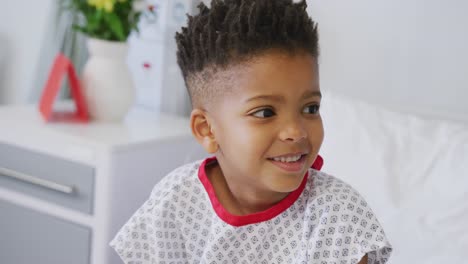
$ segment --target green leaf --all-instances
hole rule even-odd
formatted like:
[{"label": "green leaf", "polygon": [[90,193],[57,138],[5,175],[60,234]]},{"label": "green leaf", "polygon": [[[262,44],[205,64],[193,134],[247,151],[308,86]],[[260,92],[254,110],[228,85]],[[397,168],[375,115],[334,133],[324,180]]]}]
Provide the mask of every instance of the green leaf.
[{"label": "green leaf", "polygon": [[85,34],[86,34],[90,33],[88,32],[86,27],[84,27],[77,25],[73,25],[72,28],[74,30],[81,32]]},{"label": "green leaf", "polygon": [[88,13],[87,16],[87,24],[86,26],[89,33],[97,31],[100,25],[101,23],[102,25],[102,18],[103,14],[102,11],[98,10],[94,11],[96,12]]},{"label": "green leaf", "polygon": [[68,9],[80,19],[73,19],[77,25],[73,28],[90,36],[102,39],[121,41],[125,41],[128,36],[133,30],[138,31],[138,23],[141,13],[133,11],[133,0],[119,1],[115,2],[114,10],[110,13],[104,10],[95,7],[88,4],[88,0],[57,0],[64,9]]},{"label": "green leaf", "polygon": [[124,31],[122,23],[119,18],[115,13],[107,13],[105,16],[106,21],[112,31],[117,37],[117,39],[121,41],[125,41],[126,40],[126,36],[124,33]]}]

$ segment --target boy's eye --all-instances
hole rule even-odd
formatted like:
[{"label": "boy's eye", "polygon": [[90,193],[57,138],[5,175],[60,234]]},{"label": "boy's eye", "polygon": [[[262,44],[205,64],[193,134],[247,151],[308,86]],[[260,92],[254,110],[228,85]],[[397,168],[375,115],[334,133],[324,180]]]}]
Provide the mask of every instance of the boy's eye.
[{"label": "boy's eye", "polygon": [[276,114],[272,111],[274,110],[268,109],[262,109],[260,110],[259,110],[253,113],[252,115],[259,118],[268,118],[273,116]]},{"label": "boy's eye", "polygon": [[320,106],[321,105],[309,105],[304,108],[303,113],[310,114],[317,114],[319,110]]}]

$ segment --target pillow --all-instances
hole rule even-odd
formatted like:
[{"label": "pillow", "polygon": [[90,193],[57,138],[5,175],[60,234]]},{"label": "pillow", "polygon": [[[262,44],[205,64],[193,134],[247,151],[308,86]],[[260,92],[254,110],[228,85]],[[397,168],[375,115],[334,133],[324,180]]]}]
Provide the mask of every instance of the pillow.
[{"label": "pillow", "polygon": [[324,158],[325,162],[322,170],[343,179],[357,189],[367,200],[379,218],[394,248],[390,263],[461,263],[465,262],[464,252],[468,247],[468,232],[466,228],[468,221],[468,125],[449,121],[435,120],[390,111],[380,107],[329,92],[324,92],[321,109],[325,132],[325,138],[320,153]]}]

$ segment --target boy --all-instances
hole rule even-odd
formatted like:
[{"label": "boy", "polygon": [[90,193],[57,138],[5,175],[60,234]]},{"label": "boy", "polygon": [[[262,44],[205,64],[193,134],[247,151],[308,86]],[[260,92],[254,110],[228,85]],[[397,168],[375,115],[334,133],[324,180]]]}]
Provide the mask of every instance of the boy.
[{"label": "boy", "polygon": [[214,157],[182,166],[171,173],[155,186],[151,196],[120,231],[111,243],[125,263],[375,263],[386,263],[392,250],[378,221],[362,197],[347,184],[320,171],[322,160],[318,154],[324,135],[319,109],[321,98],[318,69],[318,40],[316,24],[307,16],[305,0],[296,4],[291,0],[213,0],[210,8],[200,3],[198,15],[189,18],[188,26],[177,33],[178,59],[191,99],[193,108],[190,124],[194,137]]}]

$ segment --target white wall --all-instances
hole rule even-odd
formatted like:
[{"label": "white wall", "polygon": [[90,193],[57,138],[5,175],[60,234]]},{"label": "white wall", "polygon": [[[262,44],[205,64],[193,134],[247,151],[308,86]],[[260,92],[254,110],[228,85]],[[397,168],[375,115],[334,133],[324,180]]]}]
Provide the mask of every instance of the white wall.
[{"label": "white wall", "polygon": [[[319,24],[322,54],[321,61],[321,71],[322,89],[330,89],[375,102],[396,109],[468,121],[468,83],[468,20],[468,2],[461,0],[399,0],[385,1],[363,0],[344,1],[330,0],[308,0],[310,13]],[[37,74],[41,69],[38,63],[47,28],[50,17],[53,0],[27,1],[20,1],[0,0],[0,49],[7,49],[7,66],[2,71],[0,66],[0,102],[17,103],[29,101],[33,89],[42,89],[43,83],[36,83]]]},{"label": "white wall", "polygon": [[321,84],[323,90],[328,89],[381,104],[393,109],[418,113],[439,117],[468,121],[468,15],[468,1],[458,0],[398,0],[386,1],[364,0],[343,1],[331,0],[308,0],[309,12],[319,24],[321,51]]},{"label": "white wall", "polygon": [[32,100],[29,95],[33,89],[42,89],[43,83],[39,84],[35,82],[37,75],[37,71],[41,49],[45,40],[45,36],[48,28],[46,26],[50,19],[52,3],[59,1],[51,0],[27,1],[0,0],[0,48],[7,54],[4,68],[0,67],[0,103],[23,103]]}]

